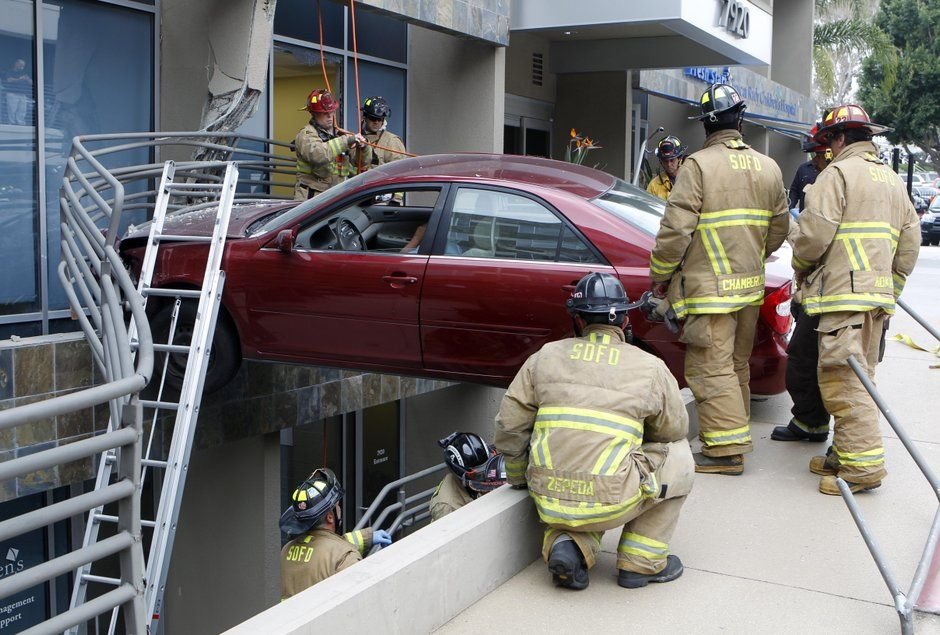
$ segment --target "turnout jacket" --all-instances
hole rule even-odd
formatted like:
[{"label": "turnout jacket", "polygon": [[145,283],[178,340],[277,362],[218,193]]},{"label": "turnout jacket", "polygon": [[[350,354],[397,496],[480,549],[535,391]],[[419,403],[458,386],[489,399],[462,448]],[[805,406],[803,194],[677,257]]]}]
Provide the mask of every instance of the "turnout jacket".
[{"label": "turnout jacket", "polygon": [[[528,358],[508,388],[496,418],[495,446],[504,455],[508,482],[512,485],[527,485],[543,523],[583,531],[601,531],[624,524],[624,517],[646,498],[670,497],[663,493],[670,483],[658,483],[655,472],[659,465],[646,454],[641,444],[656,443],[647,448],[654,453],[662,452],[662,444],[686,439],[689,420],[675,380],[661,360],[627,343],[619,326],[587,325],[584,336],[550,342]],[[680,486],[691,487],[690,474],[685,484],[673,483],[672,493],[680,495]]]},{"label": "turnout jacket", "polygon": [[688,314],[731,313],[751,304],[760,304],[765,293],[764,263],[767,256],[780,247],[788,233],[790,225],[786,193],[779,167],[772,159],[750,148],[735,130],[722,130],[707,136],[703,148],[685,159],[667,202],[665,212],[650,259],[651,278],[656,282],[670,282],[668,298],[678,317],[683,318]]},{"label": "turnout jacket", "polygon": [[331,132],[318,127],[312,121],[296,134],[294,142],[296,157],[296,174],[297,182],[309,189],[311,194],[320,193],[342,182],[348,177],[356,174],[355,163],[348,147],[350,134],[341,134],[335,130]]},{"label": "turnout jacket", "polygon": [[407,157],[405,147],[401,139],[396,135],[386,130],[382,130],[377,133],[363,134],[369,143],[382,146],[382,148],[375,148],[369,145],[357,152],[360,154],[354,154],[355,166],[359,166],[361,160],[361,167],[363,171],[397,160]]},{"label": "turnout jacket", "polygon": [[372,528],[349,532],[341,536],[330,530],[315,528],[291,540],[281,550],[281,600],[285,599],[294,595],[344,569],[360,561],[372,547]]},{"label": "turnout jacket", "polygon": [[870,142],[857,142],[847,146],[819,175],[814,185],[806,189],[806,207],[801,215],[793,243],[793,268],[808,273],[801,287],[803,307],[809,315],[840,311],[861,312],[880,308],[890,314],[917,259],[921,238],[919,220],[901,181],[877,156],[875,146]]},{"label": "turnout jacket", "polygon": [[452,473],[447,473],[429,500],[429,509],[432,522],[437,520],[473,501],[474,498],[461,483],[457,476]]}]

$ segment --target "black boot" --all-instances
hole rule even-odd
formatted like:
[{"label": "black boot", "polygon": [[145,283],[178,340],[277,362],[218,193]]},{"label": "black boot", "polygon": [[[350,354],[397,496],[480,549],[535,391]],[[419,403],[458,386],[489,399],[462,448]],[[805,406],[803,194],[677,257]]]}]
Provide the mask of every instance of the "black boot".
[{"label": "black boot", "polygon": [[618,585],[625,588],[638,588],[646,586],[649,583],[661,583],[673,581],[682,575],[684,568],[679,558],[674,555],[668,555],[666,565],[664,569],[658,573],[647,575],[625,570],[620,570],[618,576]]},{"label": "black boot", "polygon": [[571,538],[554,543],[549,556],[548,567],[553,576],[554,584],[575,590],[581,590],[587,588],[589,583],[588,569],[581,553],[575,542]]},{"label": "black boot", "polygon": [[797,441],[804,440],[812,442],[823,442],[827,440],[828,436],[828,428],[826,432],[812,433],[807,432],[799,428],[792,421],[786,426],[776,426],[773,430],[771,436],[771,440],[784,441]]}]

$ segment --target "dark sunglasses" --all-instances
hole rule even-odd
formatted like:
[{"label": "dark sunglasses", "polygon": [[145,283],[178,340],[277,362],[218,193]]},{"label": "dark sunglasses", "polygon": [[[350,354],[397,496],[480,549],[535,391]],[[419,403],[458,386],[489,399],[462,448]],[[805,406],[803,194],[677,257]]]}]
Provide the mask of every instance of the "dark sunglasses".
[{"label": "dark sunglasses", "polygon": [[365,118],[366,120],[374,122],[382,122],[384,118],[374,117],[366,115]]}]

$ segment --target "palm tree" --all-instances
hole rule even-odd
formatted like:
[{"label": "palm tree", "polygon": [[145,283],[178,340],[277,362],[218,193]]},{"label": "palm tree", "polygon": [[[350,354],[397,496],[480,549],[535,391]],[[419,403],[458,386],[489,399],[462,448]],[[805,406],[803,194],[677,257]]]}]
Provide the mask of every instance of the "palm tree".
[{"label": "palm tree", "polygon": [[860,71],[862,59],[870,55],[878,56],[888,67],[892,66],[894,51],[883,31],[872,22],[881,0],[815,0],[816,18],[813,40],[814,80],[813,96],[818,106],[823,107],[851,101],[854,96],[857,76]]}]

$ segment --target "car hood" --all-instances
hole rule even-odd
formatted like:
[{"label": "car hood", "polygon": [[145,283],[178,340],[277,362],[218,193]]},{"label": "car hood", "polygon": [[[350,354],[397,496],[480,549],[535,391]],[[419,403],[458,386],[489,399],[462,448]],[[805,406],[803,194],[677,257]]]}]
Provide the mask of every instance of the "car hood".
[{"label": "car hood", "polygon": [[[164,222],[164,233],[168,234],[194,236],[210,236],[213,231],[216,215],[216,207],[210,207],[191,211],[185,211],[168,214]],[[257,220],[287,210],[297,205],[296,201],[277,201],[272,203],[233,205],[228,228],[227,237],[244,237],[249,226]],[[124,240],[145,238],[149,234],[151,221],[138,225],[130,226],[124,236]]]}]

